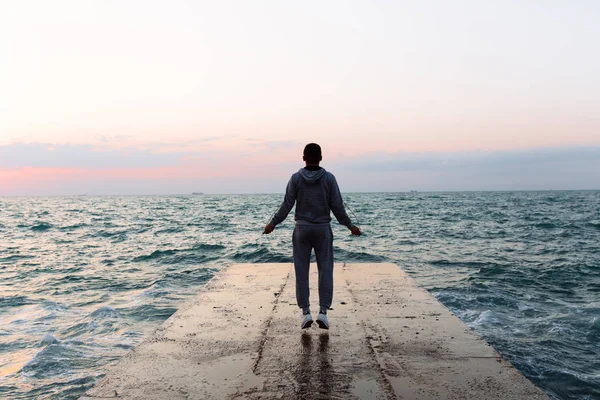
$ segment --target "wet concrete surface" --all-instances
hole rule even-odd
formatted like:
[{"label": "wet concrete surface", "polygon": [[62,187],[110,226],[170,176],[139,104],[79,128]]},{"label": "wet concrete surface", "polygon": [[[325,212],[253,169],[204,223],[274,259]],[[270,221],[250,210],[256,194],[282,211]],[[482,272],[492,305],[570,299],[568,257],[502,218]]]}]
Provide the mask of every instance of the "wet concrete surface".
[{"label": "wet concrete surface", "polygon": [[[301,314],[296,304],[293,269],[290,264],[238,264],[226,268],[207,284],[193,301],[183,306],[152,335],[115,366],[81,399],[110,398],[141,399],[480,399],[547,399],[545,395],[426,291],[422,289],[395,264],[362,264],[336,265],[334,303],[329,314],[331,330],[321,330],[316,325],[304,331],[300,329]],[[311,269],[312,310],[318,310],[316,267]]]}]

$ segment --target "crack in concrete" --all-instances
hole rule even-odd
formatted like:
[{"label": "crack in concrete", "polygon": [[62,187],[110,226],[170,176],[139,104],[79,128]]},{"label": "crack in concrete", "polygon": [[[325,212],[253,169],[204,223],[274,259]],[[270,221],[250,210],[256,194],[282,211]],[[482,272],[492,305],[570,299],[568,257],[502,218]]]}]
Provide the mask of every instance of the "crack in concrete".
[{"label": "crack in concrete", "polygon": [[[369,353],[379,367],[379,372],[381,376],[383,389],[388,398],[391,399],[397,400],[398,398],[386,372],[382,361],[378,356],[377,352],[373,346],[370,339],[365,322],[361,320],[360,325],[364,333],[364,339],[366,342],[366,346],[369,351]],[[350,283],[346,278],[346,289],[349,293],[352,300],[355,304],[359,304],[358,300],[350,287]]]},{"label": "crack in concrete", "polygon": [[263,330],[261,334],[261,339],[258,348],[258,355],[256,360],[252,368],[252,372],[255,373],[263,356],[264,347],[268,339],[268,332],[273,320],[275,311],[279,303],[279,300],[290,278],[291,273],[289,271],[285,281],[280,287],[279,292],[275,293],[275,298],[271,313],[265,324],[265,328]]}]

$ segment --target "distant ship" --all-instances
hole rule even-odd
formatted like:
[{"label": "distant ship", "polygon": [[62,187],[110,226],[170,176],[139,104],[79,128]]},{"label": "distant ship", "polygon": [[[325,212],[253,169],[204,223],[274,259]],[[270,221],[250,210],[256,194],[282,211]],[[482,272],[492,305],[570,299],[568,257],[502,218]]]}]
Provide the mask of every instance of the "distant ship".
[{"label": "distant ship", "polygon": [[203,195],[203,193],[201,192],[193,192],[192,195]]}]

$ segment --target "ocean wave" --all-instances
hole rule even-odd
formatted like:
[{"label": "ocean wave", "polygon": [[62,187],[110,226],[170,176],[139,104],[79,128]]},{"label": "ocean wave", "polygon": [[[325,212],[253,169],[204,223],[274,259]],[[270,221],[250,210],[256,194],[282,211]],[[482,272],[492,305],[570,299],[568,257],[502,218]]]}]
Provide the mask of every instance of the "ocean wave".
[{"label": "ocean wave", "polygon": [[63,226],[58,228],[61,231],[72,231],[88,227],[88,225],[83,223],[80,223],[76,224]]},{"label": "ocean wave", "polygon": [[553,229],[557,228],[557,225],[553,223],[549,222],[542,222],[534,225],[534,227],[542,229]]},{"label": "ocean wave", "polygon": [[256,263],[289,263],[293,261],[289,254],[284,254],[273,251],[266,247],[261,246],[252,250],[244,251],[243,249],[239,249],[231,253],[227,254],[227,258],[235,262]]},{"label": "ocean wave", "polygon": [[600,398],[600,380],[597,375],[582,373],[567,369],[552,369],[544,374],[544,381],[551,382],[547,385],[555,397],[569,399],[575,398],[589,400]]},{"label": "ocean wave", "polygon": [[41,305],[45,310],[52,311],[61,312],[66,311],[68,307],[64,304],[49,300],[46,300],[42,301]]},{"label": "ocean wave", "polygon": [[186,263],[190,262],[203,263],[216,258],[219,251],[224,250],[226,246],[215,244],[198,244],[189,248],[179,249],[156,250],[149,254],[135,257],[132,261],[135,262],[145,262],[149,261],[160,260],[167,264],[180,263]]},{"label": "ocean wave", "polygon": [[132,261],[135,262],[141,262],[148,261],[171,255],[177,254],[177,250],[156,250],[151,253],[152,254],[135,257]]},{"label": "ocean wave", "polygon": [[132,261],[137,263],[152,262],[161,265],[177,265],[204,264],[219,259],[219,254],[209,254],[185,251],[184,252],[170,251],[155,251],[151,254],[146,256],[140,256],[133,259]]},{"label": "ocean wave", "polygon": [[140,225],[135,228],[130,230],[130,233],[135,234],[140,234],[151,231],[154,227],[152,224],[149,224],[145,225]]},{"label": "ocean wave", "polygon": [[168,285],[179,287],[186,286],[196,286],[210,279],[215,274],[213,269],[202,267],[195,267],[188,269],[179,269],[165,273],[163,277],[154,282],[152,286],[161,287]]},{"label": "ocean wave", "polygon": [[388,261],[386,257],[360,251],[355,251],[339,248],[334,246],[334,257],[337,262],[383,262]]},{"label": "ocean wave", "polygon": [[181,227],[174,227],[172,228],[167,228],[159,230],[154,232],[154,235],[169,234],[173,234],[183,232],[185,231],[185,229]]},{"label": "ocean wave", "polygon": [[18,226],[22,227],[26,227],[35,232],[44,232],[50,230],[53,226],[53,225],[47,222],[39,222],[31,226],[21,225]]},{"label": "ocean wave", "polygon": [[480,267],[476,273],[469,278],[473,279],[482,278],[486,278],[503,275],[510,272],[506,267],[498,264],[491,264],[491,263]]},{"label": "ocean wave", "polygon": [[472,327],[477,327],[487,325],[499,325],[503,322],[490,310],[485,310],[477,315],[477,317],[467,324]]},{"label": "ocean wave", "polygon": [[120,311],[123,315],[136,320],[137,321],[164,321],[177,311],[177,307],[163,306],[151,304],[144,304],[136,306],[120,309]]},{"label": "ocean wave", "polygon": [[115,244],[126,241],[128,239],[128,235],[125,233],[121,233],[121,234],[114,236],[112,236],[111,244]]},{"label": "ocean wave", "polygon": [[31,259],[36,257],[32,255],[14,254],[9,256],[4,257],[0,257],[0,263],[13,263],[20,260],[27,259]]},{"label": "ocean wave", "polygon": [[[104,375],[100,373],[94,373],[79,377],[74,378],[71,376],[67,375],[50,379],[42,380],[42,384],[31,389],[25,393],[18,390],[13,390],[7,391],[9,398],[20,399],[33,399],[62,400],[71,399],[75,400],[79,398],[89,389],[93,386],[94,382]],[[107,357],[106,361],[109,362],[116,357]],[[0,388],[0,394],[2,393]]]},{"label": "ocean wave", "polygon": [[54,344],[59,344],[60,342],[61,341],[57,338],[51,333],[46,333],[42,339],[39,344],[39,346],[48,346]]},{"label": "ocean wave", "polygon": [[403,240],[399,240],[395,243],[398,245],[405,246],[411,246],[418,245],[419,243],[413,240],[407,239],[401,239]]},{"label": "ocean wave", "polygon": [[60,378],[72,374],[73,369],[80,369],[89,366],[90,353],[83,346],[76,346],[66,343],[59,342],[55,344],[50,344],[46,346],[33,357],[33,359],[26,363],[19,372],[23,376],[29,379],[47,379]]},{"label": "ocean wave", "polygon": [[560,202],[564,199],[561,199],[555,196],[549,196],[545,198],[542,200],[552,203]]},{"label": "ocean wave", "polygon": [[121,292],[125,292],[143,290],[152,287],[157,281],[150,279],[138,279],[136,280],[114,280],[111,284],[111,290],[116,293]]},{"label": "ocean wave", "polygon": [[440,266],[454,268],[456,267],[461,268],[476,268],[480,269],[489,266],[489,264],[484,262],[470,261],[472,262],[458,261],[453,261],[446,259],[440,259],[434,260],[428,263],[435,266]]},{"label": "ocean wave", "polygon": [[69,343],[69,340],[85,338],[90,338],[94,336],[100,337],[115,333],[122,329],[123,319],[119,317],[119,314],[115,312],[115,314],[95,315],[91,315],[70,326],[65,328],[58,332],[63,339],[64,343]]},{"label": "ocean wave", "polygon": [[127,229],[123,230],[112,230],[114,231],[106,230],[102,230],[95,233],[94,236],[104,238],[111,238],[117,236],[123,235],[127,235],[128,231]]},{"label": "ocean wave", "polygon": [[0,297],[0,309],[11,307],[19,307],[21,306],[35,304],[36,302],[27,296],[21,295],[15,295],[13,296],[4,296]]},{"label": "ocean wave", "polygon": [[31,345],[28,341],[21,338],[18,339],[13,341],[4,341],[0,342],[0,352],[2,353],[6,353],[10,350],[23,349],[25,349],[31,346]]},{"label": "ocean wave", "polygon": [[206,250],[211,251],[218,250],[222,250],[226,249],[226,247],[222,245],[218,244],[198,244],[193,246],[192,246],[190,250],[197,251],[201,251]]},{"label": "ocean wave", "polygon": [[[588,283],[586,287],[586,291],[587,290],[591,292],[595,292],[593,293],[599,292],[600,294],[600,284]],[[600,269],[600,266],[599,267]]]},{"label": "ocean wave", "polygon": [[593,221],[589,221],[587,225],[593,228],[600,230],[600,222],[599,220],[595,220]]},{"label": "ocean wave", "polygon": [[115,309],[111,307],[107,306],[102,306],[104,307],[101,307],[89,314],[88,318],[96,319],[113,318],[119,317],[119,312]]}]

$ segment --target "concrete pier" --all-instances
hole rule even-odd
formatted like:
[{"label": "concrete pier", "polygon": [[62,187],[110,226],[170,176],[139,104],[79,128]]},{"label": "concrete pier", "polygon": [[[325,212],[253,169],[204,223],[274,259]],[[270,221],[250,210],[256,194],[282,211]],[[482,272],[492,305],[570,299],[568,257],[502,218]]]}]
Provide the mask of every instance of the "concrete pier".
[{"label": "concrete pier", "polygon": [[[224,269],[205,286],[194,300],[183,306],[154,333],[115,366],[81,399],[113,398],[136,399],[547,399],[546,395],[397,266],[392,264],[336,264],[334,302],[329,315],[331,330],[321,330],[316,325],[304,331],[300,329],[300,312],[296,305],[294,274],[292,264],[237,264]],[[311,275],[311,307],[318,312],[317,276],[314,265]]]}]

